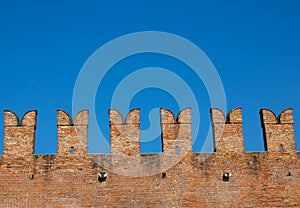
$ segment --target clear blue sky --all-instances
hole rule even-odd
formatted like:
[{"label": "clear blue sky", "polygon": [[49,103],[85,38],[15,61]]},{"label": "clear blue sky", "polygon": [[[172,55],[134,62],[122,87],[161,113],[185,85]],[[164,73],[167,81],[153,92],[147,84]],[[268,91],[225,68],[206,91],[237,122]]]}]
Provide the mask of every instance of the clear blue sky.
[{"label": "clear blue sky", "polygon": [[[90,55],[107,42],[125,34],[142,31],[162,31],[176,34],[189,40],[203,50],[214,64],[222,80],[225,89],[228,109],[241,106],[243,110],[245,145],[246,151],[263,151],[263,141],[258,112],[260,108],[269,108],[277,114],[287,107],[294,108],[295,127],[297,150],[300,151],[300,69],[300,2],[296,0],[280,1],[269,0],[263,1],[162,1],[92,1],[12,1],[0,2],[0,67],[1,73],[0,110],[9,109],[14,111],[21,117],[27,110],[38,109],[38,122],[36,138],[36,153],[56,153],[56,109],[63,109],[71,113],[73,88],[81,68]],[[200,151],[205,136],[210,125],[209,115],[210,101],[201,80],[195,79],[185,66],[169,57],[155,54],[140,54],[125,59],[112,68],[99,87],[95,104],[98,121],[107,140],[109,135],[107,110],[113,89],[123,76],[139,68],[150,66],[167,68],[182,76],[197,93],[202,118],[199,137],[194,139],[194,151]],[[171,95],[159,89],[149,89],[139,92],[134,98],[130,107],[141,107],[143,129],[150,125],[146,117],[153,107],[168,107],[177,113],[179,109]],[[158,139],[149,143],[142,144],[142,152],[152,152],[159,151],[160,143]],[[3,112],[0,116],[0,153],[3,146]]]}]

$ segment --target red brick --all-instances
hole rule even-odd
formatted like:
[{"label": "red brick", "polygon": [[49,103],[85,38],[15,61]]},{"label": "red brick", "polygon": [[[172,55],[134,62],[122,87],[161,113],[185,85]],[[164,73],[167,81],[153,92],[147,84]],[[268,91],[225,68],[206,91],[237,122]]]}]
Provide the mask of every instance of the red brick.
[{"label": "red brick", "polygon": [[[244,151],[244,147],[241,109],[237,108],[229,112],[227,117],[218,109],[211,109],[212,124],[214,140],[216,145],[216,152],[210,153],[192,153],[191,116],[191,109],[183,109],[176,118],[172,112],[166,109],[161,109],[161,120],[163,151],[159,154],[139,154],[140,129],[140,121],[139,108],[129,112],[124,122],[122,115],[115,110],[110,110],[110,118],[111,154],[87,154],[88,112],[82,111],[76,114],[74,120],[65,112],[60,109],[57,113],[58,143],[58,153],[53,155],[34,155],[34,148],[36,121],[36,111],[31,111],[24,115],[22,122],[12,111],[5,111],[4,122],[4,155],[0,157],[0,207],[300,207],[300,153],[296,152],[295,145],[292,109],[288,109],[282,112],[278,118],[269,110],[261,110],[262,127],[267,151],[250,153]],[[98,173],[107,173],[107,179],[101,182],[98,179]],[[224,173],[230,173],[228,182],[223,180]],[[279,151],[281,143],[285,151]],[[69,150],[74,146],[74,154]],[[179,149],[179,153],[176,152],[176,145]]]}]

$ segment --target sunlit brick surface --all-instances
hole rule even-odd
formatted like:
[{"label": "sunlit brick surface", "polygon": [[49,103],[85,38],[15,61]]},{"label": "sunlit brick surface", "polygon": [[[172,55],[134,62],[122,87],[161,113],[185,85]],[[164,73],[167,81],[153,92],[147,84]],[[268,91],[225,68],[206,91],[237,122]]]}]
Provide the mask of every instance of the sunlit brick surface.
[{"label": "sunlit brick surface", "polygon": [[[134,159],[118,163],[122,168],[143,162],[152,156],[149,154],[139,155],[140,130],[139,109],[132,110],[125,119],[115,110],[110,110],[111,146],[111,154],[87,154],[88,122],[88,111],[82,111],[77,113],[73,121],[66,112],[59,110],[57,114],[58,136],[58,155],[34,155],[34,147],[37,111],[30,111],[20,120],[12,111],[5,111],[4,132],[4,154],[0,159],[0,207],[300,207],[300,153],[296,152],[294,135],[292,110],[288,109],[282,112],[278,118],[270,111],[265,109],[261,110],[261,117],[266,151],[257,153],[245,153],[241,109],[237,108],[229,112],[227,118],[219,109],[211,109],[211,114],[214,140],[216,149],[215,153],[192,153],[191,118],[191,109],[183,109],[176,118],[168,109],[161,109],[162,146],[165,160],[153,160],[143,171],[144,176],[138,177],[131,177],[104,168],[104,164],[111,163],[115,154],[122,153]],[[178,158],[182,158],[179,162],[165,171],[151,174],[154,169],[165,165]],[[108,174],[105,180],[99,180],[98,173]],[[134,168],[128,168],[127,173],[134,173]]]}]

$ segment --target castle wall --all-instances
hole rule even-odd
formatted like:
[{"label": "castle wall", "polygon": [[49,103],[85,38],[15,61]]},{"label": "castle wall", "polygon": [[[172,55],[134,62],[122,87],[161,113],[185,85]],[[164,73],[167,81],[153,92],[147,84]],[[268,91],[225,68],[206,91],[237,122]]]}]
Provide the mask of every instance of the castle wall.
[{"label": "castle wall", "polygon": [[75,115],[74,122],[68,114],[61,110],[57,110],[58,146],[58,153],[54,155],[34,155],[34,146],[37,111],[31,111],[25,114],[20,122],[18,116],[11,111],[5,111],[4,122],[4,154],[0,158],[0,207],[300,207],[300,153],[296,152],[294,136],[292,109],[288,109],[282,112],[278,118],[269,110],[261,110],[262,129],[266,146],[266,152],[247,153],[244,149],[241,108],[237,108],[229,112],[227,118],[219,109],[211,109],[213,133],[216,151],[212,153],[194,153],[190,150],[192,146],[191,125],[192,119],[190,109],[183,109],[176,118],[172,112],[166,109],[160,109],[161,121],[163,152],[159,154],[139,154],[140,126],[139,109],[135,109],[128,113],[125,120],[116,110],[109,110],[110,120],[111,154],[87,154],[88,122],[88,111],[81,111]]}]

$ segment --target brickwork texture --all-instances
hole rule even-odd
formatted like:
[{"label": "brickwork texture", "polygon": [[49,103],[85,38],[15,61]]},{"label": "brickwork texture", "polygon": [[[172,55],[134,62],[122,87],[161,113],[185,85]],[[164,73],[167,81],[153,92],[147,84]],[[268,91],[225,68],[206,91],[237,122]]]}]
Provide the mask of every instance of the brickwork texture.
[{"label": "brickwork texture", "polygon": [[226,117],[223,112],[216,108],[210,110],[212,125],[215,151],[210,153],[192,153],[192,143],[191,126],[192,122],[191,109],[183,109],[176,118],[173,113],[167,109],[160,109],[162,149],[162,154],[140,154],[140,109],[132,109],[125,118],[115,109],[109,110],[109,117],[111,154],[87,154],[88,126],[88,111],[84,110],[77,113],[73,119],[63,110],[57,110],[57,135],[58,147],[57,154],[49,155],[35,155],[35,138],[37,111],[28,111],[20,121],[16,114],[9,110],[4,111],[4,147],[3,156],[0,156],[0,207],[300,207],[300,153],[296,151],[294,131],[294,122],[292,109],[286,109],[277,117],[273,112],[264,108],[260,112],[261,123],[265,148],[265,152],[244,152],[242,109],[238,108],[231,110]]}]

